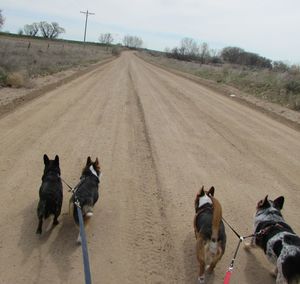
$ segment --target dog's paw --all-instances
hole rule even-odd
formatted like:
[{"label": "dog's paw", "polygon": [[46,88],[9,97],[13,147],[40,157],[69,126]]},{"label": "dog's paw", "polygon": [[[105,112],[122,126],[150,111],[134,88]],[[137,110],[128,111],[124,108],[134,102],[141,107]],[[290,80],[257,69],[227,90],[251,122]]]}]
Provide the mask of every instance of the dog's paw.
[{"label": "dog's paw", "polygon": [[251,242],[244,242],[244,249],[247,251],[249,251],[253,248],[255,248],[255,245]]},{"label": "dog's paw", "polygon": [[204,275],[202,276],[198,276],[198,282],[196,283],[200,284],[204,284],[205,282],[205,276]]},{"label": "dog's paw", "polygon": [[270,273],[272,277],[277,278],[278,272],[278,270],[276,266],[271,272],[272,273]]}]

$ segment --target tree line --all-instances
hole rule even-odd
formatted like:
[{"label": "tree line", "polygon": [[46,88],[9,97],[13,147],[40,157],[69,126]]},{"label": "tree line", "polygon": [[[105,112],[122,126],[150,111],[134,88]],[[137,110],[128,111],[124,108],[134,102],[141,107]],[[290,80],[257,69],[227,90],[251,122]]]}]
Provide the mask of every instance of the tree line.
[{"label": "tree line", "polygon": [[224,48],[218,52],[216,50],[210,49],[207,43],[198,44],[194,39],[186,37],[181,40],[179,46],[175,47],[171,49],[167,47],[165,50],[166,57],[174,58],[179,60],[192,61],[198,62],[202,64],[220,64],[227,63],[251,67],[260,68],[267,68],[272,69],[276,71],[287,71],[290,67],[282,61],[273,61],[269,59],[254,53],[246,51],[242,48],[229,46]]},{"label": "tree line", "polygon": [[[137,36],[125,35],[122,40],[124,46],[130,48],[134,49],[141,48],[143,45],[143,40],[139,37]],[[114,39],[112,34],[110,33],[102,33],[101,35],[100,33],[99,39],[98,39],[101,44],[110,45],[113,43]]]},{"label": "tree line", "polygon": [[49,23],[45,21],[40,21],[42,22],[29,24],[24,25],[24,28],[19,30],[19,34],[24,34],[30,36],[40,36],[45,38],[54,39],[58,38],[59,34],[65,33],[65,29],[58,24],[57,22],[53,22]]}]

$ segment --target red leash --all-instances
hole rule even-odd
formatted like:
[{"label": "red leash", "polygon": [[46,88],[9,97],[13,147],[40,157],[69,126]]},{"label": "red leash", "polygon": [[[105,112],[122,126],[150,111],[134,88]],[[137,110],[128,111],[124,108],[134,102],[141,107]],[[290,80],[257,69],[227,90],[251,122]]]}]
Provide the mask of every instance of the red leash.
[{"label": "red leash", "polygon": [[227,272],[226,273],[224,280],[224,284],[228,284],[230,283],[230,279],[233,269],[234,264],[238,251],[240,247],[240,245],[244,239],[243,237],[240,237],[238,244],[233,257],[231,261],[230,265]]}]

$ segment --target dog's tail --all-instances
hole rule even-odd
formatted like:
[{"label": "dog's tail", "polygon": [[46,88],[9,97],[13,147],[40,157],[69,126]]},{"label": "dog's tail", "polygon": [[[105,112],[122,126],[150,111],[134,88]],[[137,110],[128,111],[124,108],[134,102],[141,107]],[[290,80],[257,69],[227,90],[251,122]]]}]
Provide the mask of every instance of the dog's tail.
[{"label": "dog's tail", "polygon": [[212,232],[210,244],[210,249],[211,253],[216,254],[217,252],[218,242],[219,236],[219,232],[222,219],[222,209],[221,205],[218,200],[211,196],[211,199],[213,203],[213,208],[212,227]]},{"label": "dog's tail", "polygon": [[89,217],[93,216],[93,207],[90,205],[84,205],[82,209],[83,213],[84,216]]}]

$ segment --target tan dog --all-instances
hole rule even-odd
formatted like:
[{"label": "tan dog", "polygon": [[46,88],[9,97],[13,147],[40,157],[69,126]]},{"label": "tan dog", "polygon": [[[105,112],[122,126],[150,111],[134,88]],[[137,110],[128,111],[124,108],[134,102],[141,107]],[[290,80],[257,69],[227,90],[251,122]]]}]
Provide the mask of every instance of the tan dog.
[{"label": "tan dog", "polygon": [[199,262],[199,270],[198,283],[205,283],[205,271],[212,273],[217,263],[223,255],[225,250],[226,240],[225,228],[222,219],[222,209],[218,200],[214,196],[214,187],[211,187],[207,193],[203,186],[195,198],[195,208],[196,214],[194,220],[194,227],[197,243],[196,247],[197,253],[197,258]]}]

